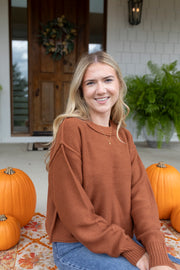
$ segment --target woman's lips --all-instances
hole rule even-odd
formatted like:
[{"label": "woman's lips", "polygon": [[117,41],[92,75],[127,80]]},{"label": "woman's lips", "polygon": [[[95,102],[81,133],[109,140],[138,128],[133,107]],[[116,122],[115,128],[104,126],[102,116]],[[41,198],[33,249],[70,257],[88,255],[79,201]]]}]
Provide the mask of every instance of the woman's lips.
[{"label": "woman's lips", "polygon": [[105,97],[101,98],[95,98],[95,99],[97,102],[103,104],[101,103],[106,103],[106,101],[110,98],[108,97]]}]

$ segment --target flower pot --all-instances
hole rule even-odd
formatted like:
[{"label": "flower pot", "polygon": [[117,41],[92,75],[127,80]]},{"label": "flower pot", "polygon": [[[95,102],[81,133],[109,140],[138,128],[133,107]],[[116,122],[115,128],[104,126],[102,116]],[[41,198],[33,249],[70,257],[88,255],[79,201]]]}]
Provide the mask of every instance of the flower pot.
[{"label": "flower pot", "polygon": [[[154,134],[155,135],[149,134],[148,134],[146,129],[144,126],[143,130],[143,134],[148,146],[152,148],[166,148],[168,145],[174,133],[174,124],[173,127],[172,126],[170,133],[165,136],[165,133],[162,139],[162,141],[158,140],[158,134],[157,129]],[[166,141],[166,136],[167,136],[167,140]]]}]

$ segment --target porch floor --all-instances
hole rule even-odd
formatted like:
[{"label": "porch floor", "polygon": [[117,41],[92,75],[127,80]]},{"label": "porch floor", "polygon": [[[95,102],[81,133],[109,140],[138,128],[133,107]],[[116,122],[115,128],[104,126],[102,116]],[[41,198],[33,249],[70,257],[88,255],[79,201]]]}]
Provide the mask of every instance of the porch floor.
[{"label": "porch floor", "polygon": [[[28,144],[12,144],[7,143],[3,144],[0,144],[0,169],[3,169],[7,167],[12,167],[20,169],[27,173],[32,180],[35,186],[37,194],[37,199],[36,212],[44,213],[46,210],[47,193],[48,185],[48,174],[45,167],[44,159],[47,153],[47,150],[32,151],[28,150]],[[162,161],[173,166],[180,172],[180,142],[172,142],[165,148],[159,149],[151,148],[147,147],[146,142],[137,142],[136,145],[140,156],[145,167],[157,162]]]}]

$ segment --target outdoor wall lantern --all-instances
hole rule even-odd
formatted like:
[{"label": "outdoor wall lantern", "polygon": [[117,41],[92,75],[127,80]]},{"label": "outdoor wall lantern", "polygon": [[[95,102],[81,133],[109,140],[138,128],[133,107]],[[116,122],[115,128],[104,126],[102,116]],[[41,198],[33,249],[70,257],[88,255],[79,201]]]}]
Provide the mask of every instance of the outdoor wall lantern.
[{"label": "outdoor wall lantern", "polygon": [[138,25],[141,21],[142,10],[143,0],[129,0],[128,2],[129,18],[129,23],[132,25]]}]

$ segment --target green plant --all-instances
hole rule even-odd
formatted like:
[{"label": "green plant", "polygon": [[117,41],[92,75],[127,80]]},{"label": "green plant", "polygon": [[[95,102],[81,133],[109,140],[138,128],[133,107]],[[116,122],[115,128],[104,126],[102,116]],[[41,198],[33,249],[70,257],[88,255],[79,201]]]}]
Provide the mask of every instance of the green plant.
[{"label": "green plant", "polygon": [[180,71],[177,70],[177,61],[172,62],[172,63],[160,66],[149,61],[147,65],[151,73],[140,76],[129,76],[125,78],[128,90],[126,98],[126,102],[130,108],[131,111],[130,116],[136,121],[137,127],[137,136],[139,136],[143,128],[145,127],[148,135],[153,135],[153,136],[157,133],[157,137],[158,147],[161,147],[163,139],[167,142],[169,142],[172,128],[174,127],[177,132],[178,139],[180,140]]}]

